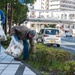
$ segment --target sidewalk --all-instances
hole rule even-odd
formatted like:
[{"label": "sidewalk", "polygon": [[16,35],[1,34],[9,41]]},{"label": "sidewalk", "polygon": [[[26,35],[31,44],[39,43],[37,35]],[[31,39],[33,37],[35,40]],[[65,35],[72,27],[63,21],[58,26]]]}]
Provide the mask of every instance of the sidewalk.
[{"label": "sidewalk", "polygon": [[19,61],[15,61],[14,58],[4,53],[4,49],[5,48],[1,47],[0,61],[0,75],[42,75],[42,74],[31,66],[25,62],[24,63]]}]

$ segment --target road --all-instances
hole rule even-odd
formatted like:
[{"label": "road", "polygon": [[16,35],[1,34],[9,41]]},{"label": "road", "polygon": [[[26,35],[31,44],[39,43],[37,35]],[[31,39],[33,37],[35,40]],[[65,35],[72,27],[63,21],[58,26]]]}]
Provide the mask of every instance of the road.
[{"label": "road", "polygon": [[72,52],[74,55],[75,53],[75,37],[62,37],[61,40],[61,44],[60,49],[62,49]]}]

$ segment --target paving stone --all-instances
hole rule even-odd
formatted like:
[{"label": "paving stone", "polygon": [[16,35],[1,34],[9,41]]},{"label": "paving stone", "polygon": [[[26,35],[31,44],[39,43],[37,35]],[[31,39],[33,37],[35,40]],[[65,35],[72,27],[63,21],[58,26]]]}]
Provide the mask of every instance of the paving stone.
[{"label": "paving stone", "polygon": [[36,75],[33,71],[26,66],[24,71],[23,75]]},{"label": "paving stone", "polygon": [[11,63],[16,63],[20,64],[22,62],[18,61],[17,61],[13,59]]},{"label": "paving stone", "polygon": [[25,69],[27,71],[31,70],[26,66]]},{"label": "paving stone", "polygon": [[23,74],[24,75],[37,75],[35,73],[31,71],[27,71],[25,70]]},{"label": "paving stone", "polygon": [[14,65],[10,64],[12,65],[8,65],[8,67],[3,71],[1,75],[7,74],[8,75],[15,75],[16,72],[19,66],[20,65]]},{"label": "paving stone", "polygon": [[5,49],[2,47],[0,48],[4,50],[1,50],[0,59],[0,75],[18,75],[16,74],[20,75],[39,75],[39,73],[37,74],[36,71],[34,72],[31,67],[30,69],[27,64],[19,61],[15,61],[14,58],[15,57],[10,56],[5,53],[4,52]]}]

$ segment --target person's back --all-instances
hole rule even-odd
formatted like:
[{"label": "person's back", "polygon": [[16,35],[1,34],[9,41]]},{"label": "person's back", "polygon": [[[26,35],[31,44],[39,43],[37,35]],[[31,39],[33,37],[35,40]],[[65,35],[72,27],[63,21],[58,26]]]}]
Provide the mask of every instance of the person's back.
[{"label": "person's back", "polygon": [[32,29],[27,28],[29,27],[23,26],[14,26],[11,30],[10,36],[11,34],[11,36],[16,35],[20,38],[19,39],[23,40],[27,40],[28,38],[27,37],[27,33]]},{"label": "person's back", "polygon": [[[31,30],[31,29],[25,26],[14,26],[11,30],[11,34],[10,35],[15,37],[16,38],[20,40],[23,40],[24,50],[24,58],[28,58],[29,56],[29,52],[33,52],[31,53],[33,53],[35,48],[34,39],[34,37],[36,34],[35,30]],[[30,51],[29,50],[29,42],[30,44]],[[30,42],[27,41],[28,39],[29,41]]]}]

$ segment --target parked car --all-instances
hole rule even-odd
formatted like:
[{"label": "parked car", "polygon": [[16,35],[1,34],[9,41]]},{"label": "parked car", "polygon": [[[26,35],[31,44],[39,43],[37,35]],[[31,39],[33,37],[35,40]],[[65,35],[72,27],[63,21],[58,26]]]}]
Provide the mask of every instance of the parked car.
[{"label": "parked car", "polygon": [[70,32],[66,32],[66,37],[72,37],[72,33]]},{"label": "parked car", "polygon": [[38,40],[37,41],[42,43],[45,44],[52,44],[50,45],[56,44],[58,48],[59,47],[60,47],[61,42],[61,38],[59,34],[59,30],[55,28],[43,28],[45,29],[41,29],[38,36]]}]

